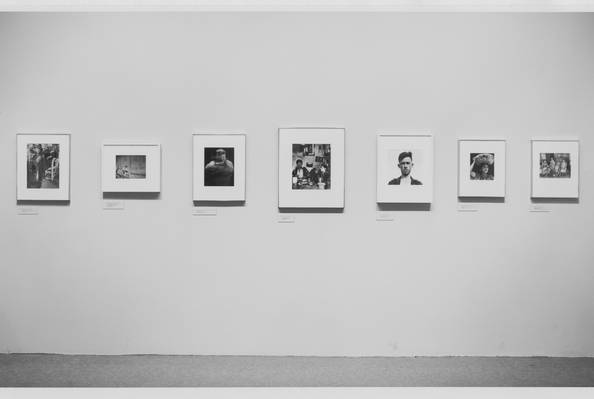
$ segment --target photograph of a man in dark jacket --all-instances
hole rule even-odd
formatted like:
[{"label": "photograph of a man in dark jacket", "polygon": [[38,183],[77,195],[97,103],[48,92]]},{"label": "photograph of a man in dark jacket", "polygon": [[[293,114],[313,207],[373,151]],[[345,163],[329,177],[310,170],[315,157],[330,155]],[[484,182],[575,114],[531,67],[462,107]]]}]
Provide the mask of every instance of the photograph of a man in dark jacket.
[{"label": "photograph of a man in dark jacket", "polygon": [[388,185],[422,185],[422,182],[413,178],[411,175],[411,171],[414,164],[412,161],[412,152],[401,152],[398,157],[398,166],[401,172],[401,176],[393,179],[388,182]]}]

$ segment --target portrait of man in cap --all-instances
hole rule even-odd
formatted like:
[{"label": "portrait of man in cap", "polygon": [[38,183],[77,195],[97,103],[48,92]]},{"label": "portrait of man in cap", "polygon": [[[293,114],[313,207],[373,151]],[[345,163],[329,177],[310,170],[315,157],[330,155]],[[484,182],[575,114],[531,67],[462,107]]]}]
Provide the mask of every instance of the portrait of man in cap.
[{"label": "portrait of man in cap", "polygon": [[232,160],[228,159],[228,155],[233,156],[233,148],[205,148],[205,162],[207,162],[204,171],[204,186],[234,186],[234,166]]},{"label": "portrait of man in cap", "polygon": [[422,185],[421,181],[415,179],[411,176],[411,172],[414,165],[412,152],[408,151],[400,153],[398,157],[398,167],[401,172],[401,176],[393,179],[388,182],[388,185]]}]

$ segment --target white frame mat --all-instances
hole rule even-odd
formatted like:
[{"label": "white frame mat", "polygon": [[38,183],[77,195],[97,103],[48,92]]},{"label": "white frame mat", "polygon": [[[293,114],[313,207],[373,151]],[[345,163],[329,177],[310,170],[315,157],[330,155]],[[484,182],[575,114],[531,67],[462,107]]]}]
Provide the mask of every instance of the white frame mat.
[{"label": "white frame mat", "polygon": [[[377,182],[377,203],[431,203],[433,199],[434,171],[433,135],[425,134],[381,132],[377,136]],[[411,177],[420,180],[423,185],[392,185],[388,183],[396,176],[398,165],[398,152],[412,151],[412,158],[413,168],[410,173]],[[415,167],[417,171],[422,171],[421,176],[415,174]],[[421,168],[416,167],[420,162]],[[417,156],[421,152],[421,157]]]},{"label": "white frame mat", "polygon": [[[278,133],[278,208],[344,208],[345,188],[345,129],[337,127],[321,127],[317,128],[301,127],[294,127],[290,128],[279,128]],[[293,144],[329,144],[331,149],[330,174],[331,183],[330,189],[318,190],[299,190],[293,189],[291,174],[293,167]]]},{"label": "white frame mat", "polygon": [[[60,134],[46,133],[44,134],[17,134],[17,201],[70,201],[70,134]],[[60,153],[58,157],[59,167],[59,188],[27,188],[28,168],[27,149],[26,145],[31,143],[44,144],[60,144]]]},{"label": "white frame mat", "polygon": [[[246,195],[245,185],[246,179],[246,134],[238,132],[218,132],[204,131],[193,135],[193,201],[245,201]],[[233,186],[206,186],[204,179],[204,147],[233,147],[234,151],[233,169],[234,177]]]},{"label": "white frame mat", "polygon": [[[128,141],[124,142],[116,141],[105,141],[102,146],[102,162],[101,167],[102,175],[101,182],[102,192],[112,193],[117,192],[140,193],[138,192],[155,193],[161,192],[161,145],[156,142],[150,142]],[[144,155],[147,157],[146,162],[146,177],[143,179],[116,179],[115,175],[116,165],[115,159],[116,155]]]},{"label": "white frame mat", "polygon": [[[483,197],[504,198],[506,195],[506,140],[502,139],[458,139],[458,197]],[[471,169],[470,171],[471,162],[468,156],[471,153],[494,153],[494,163],[493,180],[482,180],[478,179],[474,180],[470,178]]]},{"label": "white frame mat", "polygon": [[[531,198],[554,198],[575,199],[579,199],[579,160],[580,156],[579,151],[579,139],[563,139],[531,139]],[[570,153],[570,159],[571,177],[567,179],[555,178],[546,178],[540,177],[540,153]]]}]

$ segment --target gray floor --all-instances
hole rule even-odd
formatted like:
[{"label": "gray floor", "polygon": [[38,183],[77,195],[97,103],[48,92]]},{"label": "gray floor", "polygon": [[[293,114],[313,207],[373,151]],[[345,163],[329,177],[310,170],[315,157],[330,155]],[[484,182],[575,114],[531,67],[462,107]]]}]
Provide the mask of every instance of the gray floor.
[{"label": "gray floor", "polygon": [[5,387],[237,387],[322,387],[450,386],[549,386],[594,386],[594,358],[452,357],[387,358],[379,357],[357,358],[323,357],[196,356],[169,356],[147,355],[109,356],[29,354],[0,354],[0,386]]}]

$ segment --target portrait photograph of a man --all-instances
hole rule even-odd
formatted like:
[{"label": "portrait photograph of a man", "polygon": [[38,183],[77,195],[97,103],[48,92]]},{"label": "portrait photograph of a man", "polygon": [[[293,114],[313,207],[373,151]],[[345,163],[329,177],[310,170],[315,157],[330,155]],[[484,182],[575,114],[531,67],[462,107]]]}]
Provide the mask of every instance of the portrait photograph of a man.
[{"label": "portrait photograph of a man", "polygon": [[422,185],[422,182],[412,177],[411,172],[414,164],[413,161],[413,155],[411,151],[403,151],[398,156],[398,160],[397,164],[401,174],[400,176],[389,181],[387,185]]},{"label": "portrait photograph of a man", "polygon": [[204,160],[205,164],[204,171],[204,186],[234,186],[234,147],[227,148],[205,147],[204,150]]},{"label": "portrait photograph of a man", "polygon": [[202,131],[193,135],[193,201],[245,201],[245,148],[246,136],[242,131],[223,130],[214,131]]},{"label": "portrait photograph of a man", "polygon": [[428,203],[432,202],[433,178],[433,141],[430,135],[379,134],[377,144],[377,203]]}]

